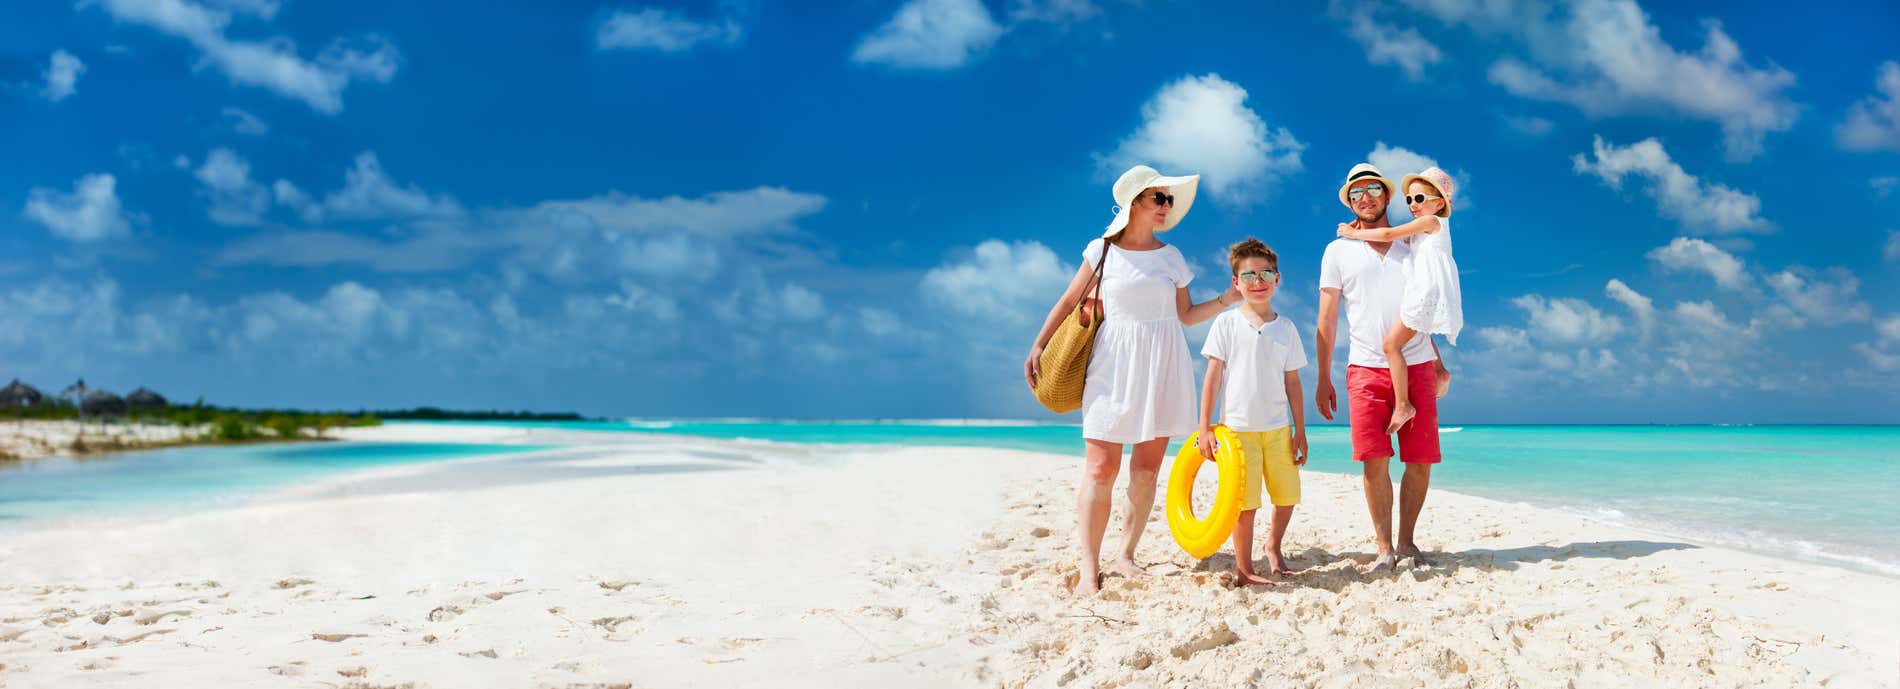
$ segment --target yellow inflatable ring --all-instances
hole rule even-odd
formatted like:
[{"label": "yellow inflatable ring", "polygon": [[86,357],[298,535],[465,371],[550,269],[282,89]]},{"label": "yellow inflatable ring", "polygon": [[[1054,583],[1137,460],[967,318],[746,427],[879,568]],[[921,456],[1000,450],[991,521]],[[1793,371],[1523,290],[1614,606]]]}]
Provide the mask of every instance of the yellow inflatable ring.
[{"label": "yellow inflatable ring", "polygon": [[1219,472],[1218,490],[1212,509],[1205,519],[1198,518],[1193,514],[1192,497],[1195,480],[1201,465],[1205,460],[1198,449],[1198,431],[1190,435],[1178,454],[1171,470],[1165,507],[1171,532],[1177,543],[1194,558],[1203,559],[1218,551],[1231,535],[1239,515],[1243,489],[1244,470],[1243,457],[1238,436],[1225,425],[1215,425],[1211,428],[1217,443],[1215,458]]}]

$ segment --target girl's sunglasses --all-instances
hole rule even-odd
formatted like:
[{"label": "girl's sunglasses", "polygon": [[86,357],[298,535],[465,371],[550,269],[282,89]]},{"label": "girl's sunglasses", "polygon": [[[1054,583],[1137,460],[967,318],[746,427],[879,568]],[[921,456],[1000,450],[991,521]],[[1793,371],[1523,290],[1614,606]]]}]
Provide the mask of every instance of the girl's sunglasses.
[{"label": "girl's sunglasses", "polygon": [[1442,196],[1434,196],[1422,194],[1416,194],[1403,198],[1412,204],[1421,204],[1428,200],[1435,200],[1442,199]]},{"label": "girl's sunglasses", "polygon": [[1257,281],[1270,281],[1278,276],[1278,271],[1275,269],[1263,269],[1258,271],[1246,271],[1240,272],[1237,276],[1242,284],[1251,284]]},{"label": "girl's sunglasses", "polygon": [[1159,206],[1172,206],[1174,202],[1174,196],[1158,191],[1152,193],[1149,197],[1153,204]]},{"label": "girl's sunglasses", "polygon": [[1372,183],[1363,187],[1350,189],[1348,192],[1348,199],[1351,201],[1356,201],[1364,195],[1369,194],[1374,198],[1383,197],[1385,193],[1385,189],[1382,184]]}]

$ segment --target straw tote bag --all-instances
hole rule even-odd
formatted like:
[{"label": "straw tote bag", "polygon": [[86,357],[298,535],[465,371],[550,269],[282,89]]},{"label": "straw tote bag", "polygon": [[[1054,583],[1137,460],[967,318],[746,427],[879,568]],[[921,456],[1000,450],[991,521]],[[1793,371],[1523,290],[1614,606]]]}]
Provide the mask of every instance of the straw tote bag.
[{"label": "straw tote bag", "polygon": [[1033,389],[1038,401],[1053,412],[1065,413],[1082,407],[1083,389],[1094,338],[1105,317],[1099,298],[1109,241],[1104,240],[1102,253],[1091,288],[1053,334],[1040,357],[1040,371]]}]

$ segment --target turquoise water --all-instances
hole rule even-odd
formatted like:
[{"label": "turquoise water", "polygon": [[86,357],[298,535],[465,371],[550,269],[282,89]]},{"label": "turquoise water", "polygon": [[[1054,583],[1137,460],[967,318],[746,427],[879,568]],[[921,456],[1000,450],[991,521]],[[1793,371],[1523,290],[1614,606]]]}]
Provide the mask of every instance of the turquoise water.
[{"label": "turquoise water", "polygon": [[[1900,575],[1900,519],[1893,514],[1893,499],[1900,494],[1900,426],[1675,427],[1671,426],[1468,426],[1441,436],[1446,462],[1434,471],[1434,486],[1489,498],[1547,506],[1695,540]],[[797,423],[758,421],[617,421],[526,424],[544,427],[739,438],[801,443],[890,444],[1000,447],[1080,456],[1082,449],[1078,427],[1058,425],[972,425],[900,423]],[[1357,475],[1344,426],[1309,427],[1310,470]]]},{"label": "turquoise water", "polygon": [[31,520],[125,515],[156,510],[237,504],[260,492],[297,485],[358,469],[542,449],[534,446],[467,444],[326,442],[177,448],[87,457],[38,460],[0,468],[0,526]]}]

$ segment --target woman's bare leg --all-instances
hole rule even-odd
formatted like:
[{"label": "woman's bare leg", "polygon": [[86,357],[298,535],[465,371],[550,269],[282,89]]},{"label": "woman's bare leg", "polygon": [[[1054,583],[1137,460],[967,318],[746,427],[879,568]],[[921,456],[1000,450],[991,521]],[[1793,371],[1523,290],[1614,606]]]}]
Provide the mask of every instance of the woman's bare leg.
[{"label": "woman's bare leg", "polygon": [[1387,434],[1395,433],[1407,422],[1416,415],[1416,410],[1410,402],[1407,364],[1403,354],[1403,346],[1418,333],[1400,322],[1395,322],[1383,342],[1389,372],[1392,378],[1395,399],[1393,415],[1386,429]]},{"label": "woman's bare leg", "polygon": [[1110,513],[1113,486],[1121,464],[1122,444],[1085,438],[1085,462],[1083,479],[1080,483],[1077,506],[1078,534],[1080,549],[1079,575],[1073,590],[1077,594],[1092,595],[1099,590],[1100,570],[1100,551]]},{"label": "woman's bare leg", "polygon": [[1135,552],[1146,525],[1152,515],[1157,486],[1159,468],[1163,462],[1169,438],[1162,437],[1135,444],[1130,463],[1130,478],[1127,490],[1128,509],[1123,526],[1124,541],[1122,554],[1110,568],[1114,571],[1128,577],[1140,576],[1143,572],[1135,560]]}]

